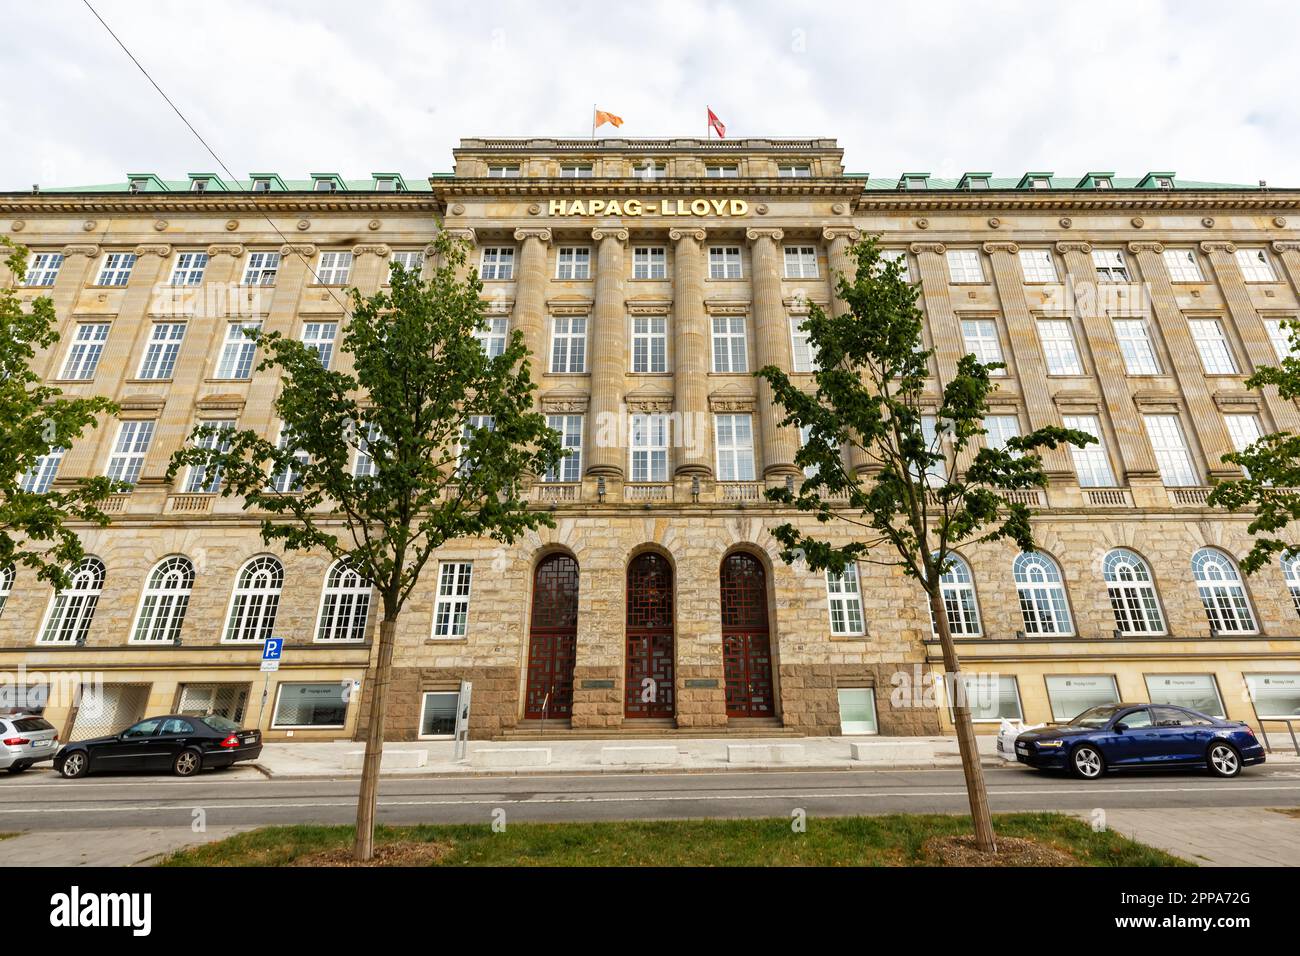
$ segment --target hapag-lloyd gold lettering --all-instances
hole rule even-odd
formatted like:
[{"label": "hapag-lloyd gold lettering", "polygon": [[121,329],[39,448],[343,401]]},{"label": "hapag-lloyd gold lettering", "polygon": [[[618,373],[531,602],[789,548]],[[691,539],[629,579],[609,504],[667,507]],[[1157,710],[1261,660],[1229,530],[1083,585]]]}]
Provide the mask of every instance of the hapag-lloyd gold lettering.
[{"label": "hapag-lloyd gold lettering", "polygon": [[548,202],[548,215],[554,217],[595,216],[637,217],[657,215],[667,217],[743,217],[749,215],[749,203],[742,199],[723,199],[705,198],[683,199],[665,199],[659,202],[631,198],[623,200],[579,199],[571,200],[553,199]]}]

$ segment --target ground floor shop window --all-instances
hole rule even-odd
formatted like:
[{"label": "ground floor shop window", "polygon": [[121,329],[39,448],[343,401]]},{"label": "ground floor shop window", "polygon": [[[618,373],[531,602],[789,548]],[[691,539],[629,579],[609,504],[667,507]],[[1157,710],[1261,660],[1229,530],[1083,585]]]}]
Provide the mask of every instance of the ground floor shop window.
[{"label": "ground floor shop window", "polygon": [[236,723],[242,723],[246,709],[249,688],[247,684],[183,684],[181,690],[177,713],[198,716],[216,715],[224,717]]},{"label": "ground floor shop window", "polygon": [[148,701],[151,684],[105,684],[101,685],[86,683],[82,687],[71,737],[75,740],[116,734],[143,718]]},{"label": "ground floor shop window", "polygon": [[841,724],[841,733],[845,735],[865,735],[878,733],[873,688],[842,688],[837,691]]},{"label": "ground floor shop window", "polygon": [[1256,713],[1259,718],[1289,718],[1300,719],[1300,672],[1291,674],[1250,674],[1245,677]]},{"label": "ground floor shop window", "polygon": [[18,684],[0,683],[0,711],[22,711],[34,714],[43,714],[49,699],[49,686],[44,684]]},{"label": "ground floor shop window", "polygon": [[1158,704],[1168,704],[1187,708],[1214,717],[1226,717],[1224,707],[1213,675],[1178,674],[1174,675],[1145,675],[1150,702]]},{"label": "ground floor shop window", "polygon": [[1092,676],[1046,676],[1046,683],[1053,721],[1069,721],[1091,707],[1117,703],[1119,699],[1115,679],[1112,675]]},{"label": "ground floor shop window", "polygon": [[272,726],[277,728],[318,727],[341,727],[345,724],[347,709],[347,693],[350,688],[350,682],[332,682],[328,683],[288,683],[279,685],[277,700]]},{"label": "ground floor shop window", "polygon": [[419,731],[420,738],[454,737],[459,698],[459,693],[455,691],[425,692],[422,697]]},{"label": "ground floor shop window", "polygon": [[1016,677],[996,674],[970,674],[962,675],[966,701],[974,721],[998,722],[1002,719],[1021,720],[1023,716]]}]

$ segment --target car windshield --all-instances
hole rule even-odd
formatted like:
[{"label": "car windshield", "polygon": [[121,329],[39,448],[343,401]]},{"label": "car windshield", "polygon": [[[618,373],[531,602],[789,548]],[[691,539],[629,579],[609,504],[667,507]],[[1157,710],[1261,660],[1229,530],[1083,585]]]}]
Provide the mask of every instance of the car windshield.
[{"label": "car windshield", "polygon": [[206,723],[215,730],[227,733],[239,730],[239,724],[236,723],[223,716],[217,715],[212,715],[202,718]]},{"label": "car windshield", "polygon": [[1118,708],[1113,705],[1104,705],[1090,708],[1069,721],[1069,726],[1077,726],[1097,728],[1105,726]]}]

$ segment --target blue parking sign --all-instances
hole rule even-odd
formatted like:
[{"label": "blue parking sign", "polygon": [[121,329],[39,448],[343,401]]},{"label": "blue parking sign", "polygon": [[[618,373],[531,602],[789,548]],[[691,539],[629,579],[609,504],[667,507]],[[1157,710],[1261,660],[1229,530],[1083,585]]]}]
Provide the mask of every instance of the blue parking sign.
[{"label": "blue parking sign", "polygon": [[261,660],[268,661],[280,661],[284,640],[281,638],[277,638],[274,637],[266,639]]}]

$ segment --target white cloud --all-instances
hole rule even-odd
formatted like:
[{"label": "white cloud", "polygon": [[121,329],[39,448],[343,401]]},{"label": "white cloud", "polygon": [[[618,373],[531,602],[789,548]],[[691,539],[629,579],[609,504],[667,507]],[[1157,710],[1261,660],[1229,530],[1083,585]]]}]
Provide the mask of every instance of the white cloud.
[{"label": "white cloud", "polygon": [[[270,170],[295,179],[322,170],[357,177],[383,169],[419,176],[451,167],[451,149],[460,137],[475,135],[589,135],[592,103],[626,117],[626,136],[704,135],[706,102],[727,122],[730,135],[837,136],[851,170],[889,176],[904,170],[952,174],[976,169],[1014,176],[1032,168],[1068,173],[1107,168],[1127,175],[1172,168],[1185,178],[1300,186],[1300,102],[1276,39],[1293,34],[1297,15],[1288,3],[1100,2],[1071,7],[1038,3],[812,4],[646,0],[634,4],[503,2],[488,4],[242,0],[213,5],[95,0],[101,13],[237,175]],[[0,153],[0,189],[121,181],[127,171],[155,171],[169,178],[217,167],[81,3],[68,0],[7,9],[0,55],[7,68],[0,113],[11,147]]]}]

